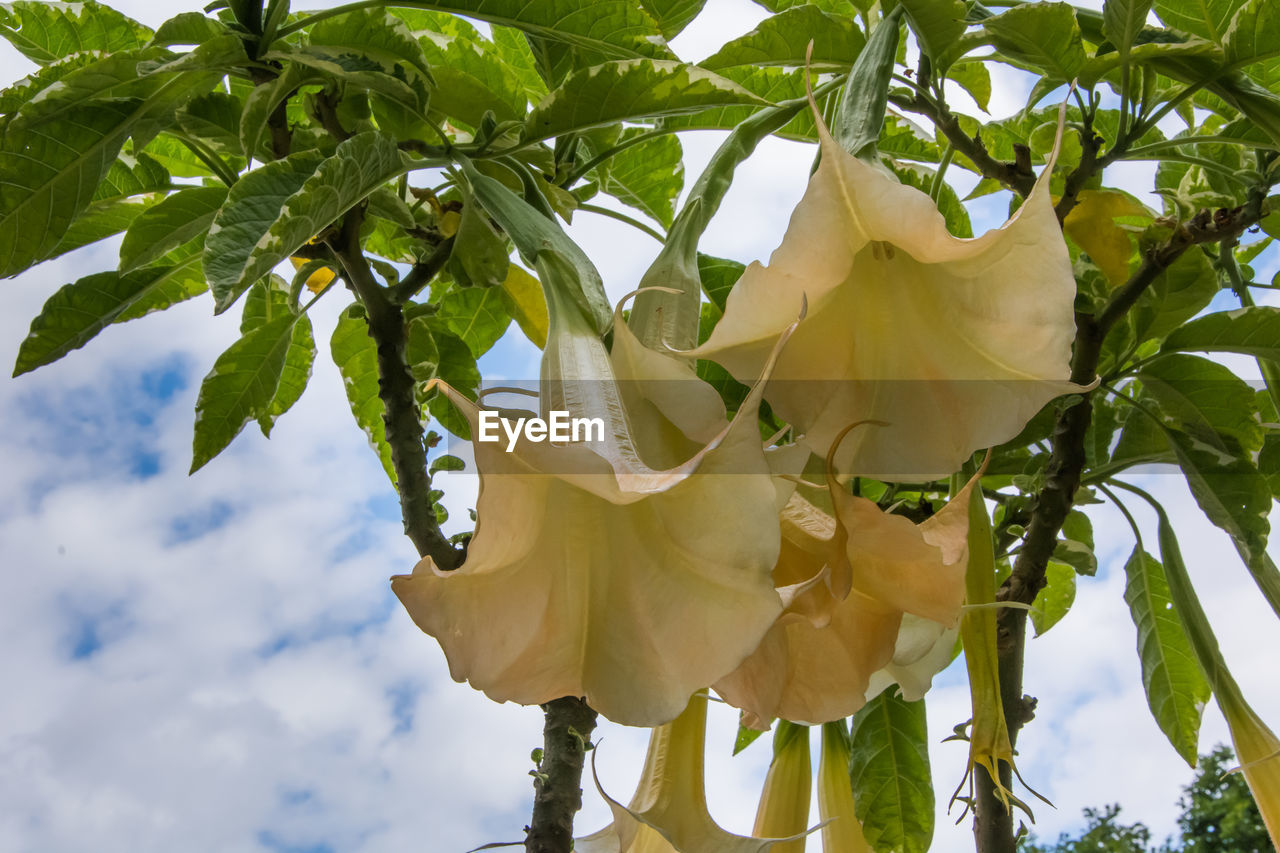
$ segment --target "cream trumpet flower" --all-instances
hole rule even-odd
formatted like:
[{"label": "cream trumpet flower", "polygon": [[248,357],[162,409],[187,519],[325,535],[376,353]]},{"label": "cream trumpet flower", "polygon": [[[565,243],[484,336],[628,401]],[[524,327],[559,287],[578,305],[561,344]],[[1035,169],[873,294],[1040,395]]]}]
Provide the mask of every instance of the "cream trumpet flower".
[{"label": "cream trumpet flower", "polygon": [[[426,557],[409,575],[392,578],[393,589],[417,625],[440,642],[455,680],[466,681],[495,700],[537,705],[565,695],[582,696],[606,718],[629,725],[657,725],[671,720],[684,708],[690,694],[732,670],[754,649],[785,606],[770,578],[780,545],[776,517],[785,498],[775,486],[756,426],[762,383],[758,383],[734,419],[710,429],[710,409],[669,412],[661,398],[633,418],[623,393],[643,393],[645,358],[611,358],[579,309],[556,298],[557,287],[548,286],[552,323],[543,369],[542,407],[606,420],[604,442],[555,445],[519,440],[510,453],[504,444],[476,442],[475,459],[481,480],[477,527],[462,567],[442,572]],[[441,384],[477,435],[481,407]],[[682,426],[688,430],[673,451],[665,443]],[[619,322],[614,335],[629,347],[629,331]],[[671,428],[662,433],[653,424],[667,414]],[[541,270],[546,281],[557,275],[552,266]]]},{"label": "cream trumpet flower", "polygon": [[738,836],[720,828],[708,812],[705,793],[704,764],[707,697],[705,691],[694,695],[683,712],[672,722],[654,729],[639,784],[629,806],[624,806],[601,791],[614,816],[613,824],[587,837],[575,839],[575,853],[763,853],[804,835],[778,839]]},{"label": "cream trumpet flower", "polygon": [[1226,718],[1242,773],[1253,796],[1273,844],[1280,847],[1280,739],[1261,719],[1244,698],[1239,687],[1229,673],[1224,669],[1219,671],[1215,691],[1218,702]]},{"label": "cream trumpet flower", "polygon": [[1008,441],[1052,398],[1081,389],[1067,380],[1074,330],[1073,302],[1076,290],[1069,255],[1049,197],[1049,178],[1057,153],[1057,142],[1032,193],[1004,225],[976,239],[953,238],[930,197],[845,152],[832,138],[815,108],[822,158],[769,265],[751,264],[729,294],[725,313],[705,344],[685,354],[718,361],[739,379],[757,376],[782,328],[807,296],[809,312],[775,367],[766,398],[815,453],[824,453],[843,426],[858,419],[887,422],[888,428],[859,431],[842,449],[837,461],[842,470],[886,480],[926,480],[949,476],[976,450]]},{"label": "cream trumpet flower", "polygon": [[[949,645],[944,661],[936,650],[942,634],[958,624],[964,597],[964,576],[967,557],[967,497],[980,475],[966,484],[965,491],[920,525],[880,510],[874,502],[848,494],[828,475],[834,515],[828,515],[798,495],[792,497],[781,514],[783,542],[774,574],[774,584],[789,587],[822,571],[824,580],[800,591],[754,653],[737,669],[713,686],[731,704],[742,709],[744,725],[763,729],[773,717],[813,724],[848,717],[886,686],[880,671],[893,665],[900,641],[903,647],[899,665],[909,678],[908,691],[917,698],[929,685],[933,672],[923,672],[921,664],[942,667],[949,661]],[[904,613],[938,624],[937,635],[913,622],[903,629]],[[835,454],[839,438],[828,453]]]},{"label": "cream trumpet flower", "polygon": [[[804,833],[808,824],[812,784],[812,775],[808,727],[780,721],[776,727],[773,746],[774,753],[765,780],[757,810],[752,834],[759,837],[791,836]],[[773,853],[804,853],[806,844],[802,837],[794,841],[780,843]]]},{"label": "cream trumpet flower", "polygon": [[855,805],[849,770],[851,747],[847,725],[844,720],[823,724],[818,784],[819,816],[823,820],[822,839],[824,853],[871,853],[871,848],[866,841],[855,813]]}]

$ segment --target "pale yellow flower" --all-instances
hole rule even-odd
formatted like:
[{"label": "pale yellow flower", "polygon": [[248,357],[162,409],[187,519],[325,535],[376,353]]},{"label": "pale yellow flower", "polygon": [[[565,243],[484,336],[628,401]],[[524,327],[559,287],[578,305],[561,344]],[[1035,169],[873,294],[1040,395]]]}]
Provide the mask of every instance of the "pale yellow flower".
[{"label": "pale yellow flower", "polygon": [[[678,715],[692,692],[728,673],[754,649],[784,607],[770,577],[779,550],[778,512],[787,495],[775,485],[756,425],[761,388],[755,388],[732,422],[727,420],[716,393],[677,359],[642,348],[623,323],[616,323],[613,359],[576,307],[555,304],[556,287],[547,286],[552,322],[544,368],[542,407],[606,420],[604,442],[558,445],[519,440],[509,453],[504,443],[475,442],[475,461],[481,480],[476,529],[463,566],[444,573],[427,557],[408,576],[393,577],[393,589],[418,626],[440,642],[455,680],[466,681],[495,700],[536,705],[564,695],[582,696],[606,718],[629,725],[657,725]],[[482,407],[441,385],[477,434]]]},{"label": "pale yellow flower", "polygon": [[[979,479],[975,476],[962,493],[919,526],[900,516],[884,513],[874,502],[847,493],[831,479],[829,487],[834,512],[832,516],[795,494],[781,515],[782,546],[774,574],[775,585],[791,588],[824,572],[820,581],[802,589],[750,658],[713,686],[729,703],[744,710],[744,724],[761,729],[774,717],[815,725],[849,716],[887,686],[891,666],[907,680],[907,693],[916,699],[950,658],[950,643],[940,654],[944,633],[957,626],[964,597],[964,575],[967,558],[967,498]],[[937,625],[936,632],[913,620],[904,630],[904,613]]]},{"label": "pale yellow flower", "polygon": [[843,426],[862,419],[886,422],[887,428],[859,431],[842,447],[837,461],[842,472],[891,480],[934,479],[952,474],[974,451],[1010,440],[1051,398],[1080,389],[1068,382],[1076,287],[1067,250],[1050,199],[1048,182],[1056,150],[1030,195],[1006,224],[974,240],[952,237],[931,198],[841,150],[818,117],[822,159],[769,265],[751,264],[729,294],[726,311],[706,343],[686,354],[718,361],[741,380],[757,376],[776,339],[807,298],[809,310],[777,364],[766,396],[776,413],[793,425],[811,450],[823,455]]},{"label": "pale yellow flower", "polygon": [[872,853],[855,813],[855,804],[849,771],[851,747],[845,721],[823,724],[818,786],[819,815],[823,822],[821,833],[824,853]]},{"label": "pale yellow flower", "polygon": [[1240,768],[1255,800],[1273,844],[1280,849],[1280,739],[1261,719],[1246,701],[1231,675],[1224,669],[1218,673],[1217,699],[1227,721]]},{"label": "pale yellow flower", "polygon": [[705,793],[704,764],[707,696],[701,692],[690,700],[686,709],[672,722],[654,729],[639,784],[629,806],[624,806],[602,792],[614,816],[613,824],[590,836],[575,840],[574,853],[768,853],[780,853],[781,844],[795,839],[759,838],[734,835],[720,828],[708,812]]},{"label": "pale yellow flower", "polygon": [[[804,834],[808,825],[812,784],[812,774],[808,727],[779,721],[774,740],[774,754],[767,772],[753,828],[753,835],[760,837],[786,837]],[[799,839],[778,844],[773,853],[805,853],[805,839]]]}]

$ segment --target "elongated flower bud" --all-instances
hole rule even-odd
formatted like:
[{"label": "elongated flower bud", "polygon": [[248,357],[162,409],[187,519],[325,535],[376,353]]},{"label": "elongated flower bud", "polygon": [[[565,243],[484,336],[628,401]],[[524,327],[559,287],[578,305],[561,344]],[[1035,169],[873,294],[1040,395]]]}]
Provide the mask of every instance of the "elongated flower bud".
[{"label": "elongated flower bud", "polygon": [[823,724],[820,762],[818,776],[818,802],[820,818],[823,822],[821,833],[824,853],[870,853],[871,849],[863,836],[861,825],[855,814],[855,805],[849,770],[851,746],[845,720]]},{"label": "elongated flower bud", "polygon": [[[760,837],[784,837],[803,833],[807,827],[811,796],[812,778],[808,727],[779,720],[774,739],[774,755],[764,783],[753,830],[754,835]],[[804,853],[805,842],[803,838],[775,846],[776,853]]]}]

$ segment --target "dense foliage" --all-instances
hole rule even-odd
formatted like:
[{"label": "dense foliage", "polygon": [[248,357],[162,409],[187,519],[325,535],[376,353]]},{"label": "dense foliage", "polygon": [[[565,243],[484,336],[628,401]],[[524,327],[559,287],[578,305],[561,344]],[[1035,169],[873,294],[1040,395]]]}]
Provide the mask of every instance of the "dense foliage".
[{"label": "dense foliage", "polygon": [[[968,604],[1004,603],[964,617],[975,717],[956,731],[975,743],[977,846],[983,853],[1014,850],[1012,748],[1032,712],[1020,689],[1027,618],[1041,635],[1070,611],[1078,582],[1098,570],[1087,504],[1149,498],[1160,515],[1159,542],[1142,542],[1137,524],[1126,589],[1151,717],[1181,757],[1194,764],[1203,703],[1217,695],[1264,816],[1280,807],[1279,744],[1244,701],[1192,590],[1173,529],[1156,502],[1125,479],[1145,464],[1177,468],[1206,517],[1224,532],[1270,606],[1280,616],[1280,571],[1266,551],[1269,512],[1280,491],[1280,309],[1255,305],[1255,294],[1280,285],[1258,280],[1254,264],[1280,237],[1280,210],[1268,199],[1280,175],[1280,6],[1270,0],[1107,0],[1101,13],[1059,2],[947,0],[757,0],[772,14],[695,66],[681,61],[667,43],[701,12],[701,0],[370,0],[318,11],[291,10],[288,0],[229,0],[173,17],[154,31],[103,4],[18,0],[0,6],[0,33],[37,67],[0,94],[0,275],[7,277],[86,245],[118,236],[119,268],[90,273],[52,293],[20,347],[15,377],[75,353],[103,330],[199,297],[239,319],[240,338],[211,365],[197,399],[191,471],[203,468],[253,423],[266,435],[303,394],[320,351],[307,312],[320,299],[349,301],[327,348],[343,377],[351,411],[399,492],[407,536],[444,573],[465,564],[470,534],[446,537],[436,475],[463,463],[430,451],[444,430],[469,439],[465,410],[482,385],[477,361],[513,324],[543,348],[568,310],[599,346],[620,336],[594,266],[558,225],[576,216],[614,216],[666,247],[645,283],[683,289],[698,316],[689,340],[666,338],[663,323],[689,307],[653,290],[637,299],[631,321],[646,345],[705,343],[726,311],[742,265],[695,251],[741,160],[767,135],[817,142],[822,117],[841,148],[928,195],[955,237],[973,235],[966,201],[1003,191],[1014,210],[1030,196],[1055,147],[1062,101],[1067,125],[1048,184],[1076,287],[1070,378],[1078,392],[1046,404],[1016,436],[994,449],[968,507],[991,551],[968,563]],[[855,715],[844,748],[865,841],[875,850],[925,851],[933,834],[933,794],[920,707],[886,692]],[[546,696],[549,725],[528,849],[566,850],[593,713],[577,698]],[[860,477],[840,487],[887,513],[920,521],[940,513],[959,478],[896,482]],[[998,66],[1027,70],[1037,79],[1023,111],[987,122],[954,106],[964,95],[985,110]],[[680,132],[733,132],[685,198]],[[1107,167],[1155,160],[1159,211],[1109,184]],[[696,364],[733,414],[761,403],[710,357]],[[1220,352],[1254,358],[1266,383],[1257,389],[1214,358]],[[1186,819],[1236,832],[1235,813],[1219,815],[1194,795]],[[964,200],[946,179],[957,169],[981,178]],[[770,436],[785,424],[764,405],[758,429]],[[1090,832],[1125,835],[1106,811]],[[805,465],[806,478],[824,477],[821,452]],[[1038,270],[1026,269],[1025,291],[1034,299]]]}]

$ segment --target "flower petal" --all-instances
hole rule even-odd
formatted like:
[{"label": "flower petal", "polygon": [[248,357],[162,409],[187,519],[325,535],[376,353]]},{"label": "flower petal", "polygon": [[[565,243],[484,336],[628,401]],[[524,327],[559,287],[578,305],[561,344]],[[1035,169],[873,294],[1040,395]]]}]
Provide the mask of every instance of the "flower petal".
[{"label": "flower petal", "polygon": [[870,419],[888,422],[889,428],[860,431],[842,448],[838,460],[842,470],[883,479],[933,479],[951,474],[975,450],[1008,441],[1049,399],[1079,389],[1067,381],[1074,324],[1075,285],[1067,250],[1050,201],[1048,182],[1053,156],[1030,196],[1005,225],[973,240],[953,237],[929,197],[845,153],[819,122],[822,159],[769,265],[751,264],[729,295],[725,314],[707,342],[690,354],[719,361],[740,378],[755,375],[787,318],[795,316],[807,296],[809,312],[777,364],[767,396],[775,411],[801,431],[811,449],[823,454],[846,423]]}]

